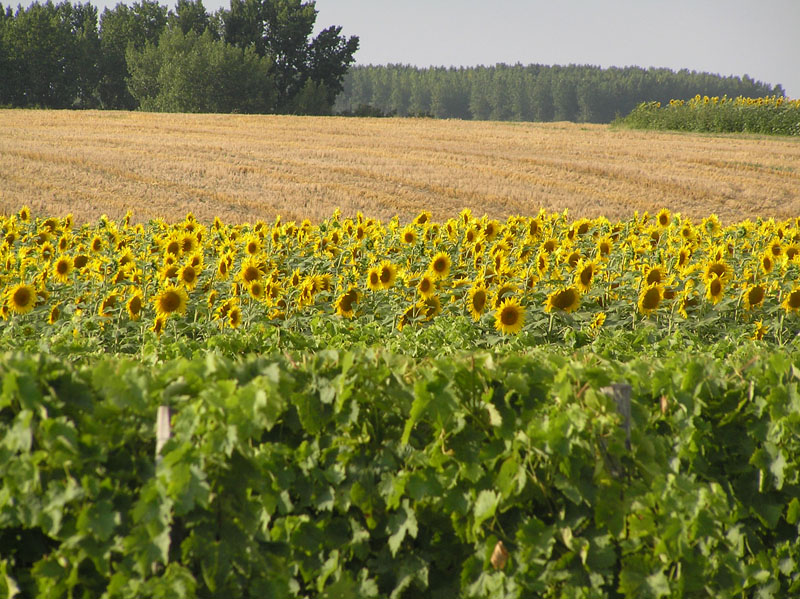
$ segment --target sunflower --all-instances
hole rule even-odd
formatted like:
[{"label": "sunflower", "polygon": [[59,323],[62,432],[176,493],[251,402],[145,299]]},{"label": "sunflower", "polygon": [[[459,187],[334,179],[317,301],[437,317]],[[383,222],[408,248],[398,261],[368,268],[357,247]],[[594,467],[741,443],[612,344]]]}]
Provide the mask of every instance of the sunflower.
[{"label": "sunflower", "polygon": [[730,272],[730,268],[724,261],[718,260],[719,261],[710,262],[705,266],[703,278],[707,285],[715,276],[721,280],[726,280]]},{"label": "sunflower", "polygon": [[413,221],[413,224],[420,225],[430,221],[431,217],[431,212],[423,210]]},{"label": "sunflower", "polygon": [[66,283],[69,279],[69,274],[73,271],[74,267],[73,259],[69,256],[60,256],[53,266],[53,274],[56,279],[57,280],[62,283]]},{"label": "sunflower", "polygon": [[438,296],[434,294],[423,300],[421,304],[424,311],[425,317],[429,320],[436,316],[440,314],[442,310],[441,302]]},{"label": "sunflower", "polygon": [[760,320],[755,323],[754,330],[752,337],[752,339],[757,340],[762,340],[765,335],[768,331],[768,327],[765,326],[761,320]]},{"label": "sunflower", "polygon": [[758,284],[750,287],[743,293],[743,303],[746,310],[751,310],[756,307],[757,307],[763,302],[765,295],[765,289],[763,285]]},{"label": "sunflower", "polygon": [[663,267],[659,266],[652,267],[646,264],[644,271],[645,279],[645,285],[648,286],[655,284],[660,284],[664,282],[666,277],[665,269]]},{"label": "sunflower", "polygon": [[380,279],[381,271],[380,267],[376,266],[370,268],[367,274],[367,287],[373,291],[377,290],[381,288],[381,283]]},{"label": "sunflower", "polygon": [[597,246],[597,251],[600,257],[606,260],[610,255],[613,249],[613,242],[610,237],[603,237],[598,241]]},{"label": "sunflower", "polygon": [[782,303],[782,307],[788,312],[798,312],[800,309],[800,287],[795,287],[786,297]]},{"label": "sunflower", "polygon": [[713,275],[711,279],[707,281],[706,288],[706,298],[714,304],[717,304],[722,298],[724,291],[724,284],[723,279],[716,275]]},{"label": "sunflower", "polygon": [[476,321],[480,320],[488,302],[488,292],[483,282],[479,281],[469,290],[468,301],[468,309],[474,320]]},{"label": "sunflower", "polygon": [[51,308],[48,319],[48,324],[53,325],[58,319],[60,315],[60,310],[58,304],[54,304]]},{"label": "sunflower", "polygon": [[90,250],[94,253],[98,253],[102,251],[104,247],[104,243],[101,237],[96,234],[92,239],[90,243]]},{"label": "sunflower", "polygon": [[242,263],[240,273],[241,278],[244,283],[248,284],[255,280],[260,279],[264,274],[260,263],[251,257]]},{"label": "sunflower", "polygon": [[664,296],[664,287],[658,283],[654,283],[642,289],[637,305],[640,312],[646,315],[651,314],[656,311]]},{"label": "sunflower", "polygon": [[140,291],[136,291],[126,304],[126,310],[131,320],[136,321],[140,319],[143,306],[143,297]]},{"label": "sunflower", "polygon": [[158,336],[159,336],[163,333],[166,323],[166,316],[157,316],[154,320],[154,322],[150,330]]},{"label": "sunflower", "polygon": [[36,303],[36,293],[35,289],[32,285],[24,284],[19,284],[7,291],[6,296],[6,301],[9,309],[18,314],[25,314],[31,311],[34,307]]},{"label": "sunflower", "polygon": [[555,251],[559,244],[558,240],[552,238],[543,242],[540,248],[543,253],[549,254]]},{"label": "sunflower", "polygon": [[262,247],[262,243],[260,238],[254,235],[250,235],[245,241],[244,247],[245,253],[249,256],[254,256],[260,252]]},{"label": "sunflower", "polygon": [[555,309],[570,313],[577,309],[580,303],[580,293],[574,287],[570,286],[556,291],[548,295],[544,311],[551,312]]},{"label": "sunflower", "polygon": [[424,273],[415,287],[423,298],[427,298],[431,296],[435,293],[435,280],[434,276],[429,272]]},{"label": "sunflower", "polygon": [[184,286],[187,289],[191,290],[196,286],[198,279],[198,273],[195,267],[190,264],[185,264],[177,273],[178,282]]},{"label": "sunflower", "polygon": [[416,303],[409,306],[400,316],[397,321],[397,326],[398,330],[402,330],[407,325],[417,321],[423,313],[424,307],[421,305]]},{"label": "sunflower", "polygon": [[159,279],[162,281],[172,280],[177,278],[178,274],[179,267],[174,264],[168,264],[163,267],[159,273]]},{"label": "sunflower", "polygon": [[389,289],[395,282],[397,274],[397,267],[386,259],[380,264],[379,271],[379,284],[381,289]]},{"label": "sunflower", "polygon": [[761,255],[760,260],[760,266],[764,273],[768,274],[771,273],[774,267],[774,258],[772,254],[768,251]]},{"label": "sunflower", "polygon": [[232,307],[227,314],[228,324],[231,328],[238,328],[242,321],[242,313],[240,308],[238,305]]},{"label": "sunflower", "polygon": [[595,315],[590,325],[590,329],[596,330],[602,327],[606,320],[606,312],[600,312]]},{"label": "sunflower", "polygon": [[786,247],[784,253],[787,261],[791,261],[795,259],[800,253],[800,247],[793,243]]},{"label": "sunflower", "polygon": [[256,300],[261,300],[265,298],[266,294],[266,289],[264,283],[260,279],[256,279],[250,283],[247,287],[249,295]]},{"label": "sunflower", "polygon": [[79,270],[83,269],[87,265],[89,261],[89,257],[85,254],[79,254],[74,257],[73,262],[74,267]]},{"label": "sunflower", "polygon": [[677,264],[678,268],[681,269],[685,268],[688,265],[692,255],[691,249],[687,246],[683,246],[679,251],[678,255]]},{"label": "sunflower", "polygon": [[548,254],[540,251],[537,256],[536,261],[536,270],[539,276],[542,277],[546,274],[549,266]]},{"label": "sunflower", "polygon": [[575,284],[582,293],[587,293],[590,289],[595,276],[597,272],[597,265],[592,260],[587,262],[581,262],[576,270]]},{"label": "sunflower", "polygon": [[499,232],[501,227],[500,223],[496,220],[491,220],[487,222],[483,229],[483,234],[487,241],[492,241],[496,237]]},{"label": "sunflower", "polygon": [[517,298],[507,298],[498,306],[495,312],[495,328],[499,331],[505,334],[517,334],[523,327],[525,316],[525,310],[520,304]]},{"label": "sunflower", "polygon": [[217,289],[213,289],[208,293],[207,300],[207,305],[210,311],[213,308],[217,301],[219,295]]},{"label": "sunflower", "polygon": [[352,318],[355,314],[354,305],[360,300],[358,289],[355,287],[350,287],[346,292],[340,295],[335,304],[335,313],[345,318]]},{"label": "sunflower", "polygon": [[162,316],[166,317],[172,314],[184,314],[188,303],[188,296],[186,290],[182,287],[177,287],[171,285],[164,288],[156,297],[154,301],[156,308],[156,312],[157,316]]},{"label": "sunflower", "polygon": [[663,228],[667,228],[671,221],[671,214],[669,210],[665,208],[660,211],[657,215],[656,219],[659,227]]},{"label": "sunflower", "polygon": [[493,307],[498,308],[504,299],[516,292],[518,288],[514,283],[507,282],[499,286],[496,291],[494,297]]},{"label": "sunflower", "polygon": [[232,258],[229,254],[225,253],[220,256],[217,266],[216,272],[217,277],[222,280],[226,280],[230,274],[230,270]]},{"label": "sunflower", "polygon": [[566,257],[565,261],[569,266],[571,268],[576,268],[582,257],[580,251],[572,251]]},{"label": "sunflower", "polygon": [[415,244],[417,240],[417,233],[413,226],[405,226],[401,233],[401,238],[402,242],[406,244],[411,245]]},{"label": "sunflower", "polygon": [[119,299],[119,295],[115,292],[111,292],[105,297],[98,308],[98,315],[105,318],[109,318],[113,315],[111,310],[116,307],[117,300]]},{"label": "sunflower", "polygon": [[429,268],[430,272],[438,279],[445,279],[449,274],[451,266],[451,260],[448,254],[444,252],[438,252],[433,258],[430,263]]},{"label": "sunflower", "polygon": [[182,254],[190,254],[194,252],[197,248],[199,244],[197,239],[195,235],[191,233],[185,233],[179,237],[179,241]]}]

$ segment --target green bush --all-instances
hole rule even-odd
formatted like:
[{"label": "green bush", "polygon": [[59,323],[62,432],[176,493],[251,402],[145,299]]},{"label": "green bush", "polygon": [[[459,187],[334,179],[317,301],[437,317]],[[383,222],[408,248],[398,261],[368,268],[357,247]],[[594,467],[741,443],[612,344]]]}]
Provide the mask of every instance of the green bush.
[{"label": "green bush", "polygon": [[[800,355],[777,349],[759,351],[754,347],[721,359],[713,352],[616,362],[585,352],[566,357],[542,349],[499,357],[487,353],[443,359],[413,359],[376,350],[280,354],[232,359],[210,352],[165,363],[145,364],[126,358],[107,357],[79,366],[51,357],[8,353],[0,356],[0,590],[32,597],[610,597],[786,597],[800,593],[799,545]],[[616,404],[602,389],[622,380],[632,385],[629,438]],[[159,404],[172,409],[172,434],[156,464],[154,423]],[[500,540],[510,555],[503,569],[494,569],[490,556]]]}]

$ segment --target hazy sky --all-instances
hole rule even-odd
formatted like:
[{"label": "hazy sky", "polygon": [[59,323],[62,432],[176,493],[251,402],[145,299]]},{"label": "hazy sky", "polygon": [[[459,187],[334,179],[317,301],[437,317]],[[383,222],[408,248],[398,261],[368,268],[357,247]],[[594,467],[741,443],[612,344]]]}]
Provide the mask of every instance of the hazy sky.
[{"label": "hazy sky", "polygon": [[[358,64],[400,63],[421,66],[467,66],[496,63],[587,64],[603,66],[654,66],[740,76],[746,74],[759,81],[782,85],[789,97],[800,98],[800,0],[388,0],[317,0],[317,28],[341,24],[344,35],[358,35],[361,45],[356,57]],[[228,0],[203,0],[209,13],[230,5]],[[101,7],[116,4],[116,0],[103,2],[92,0]],[[176,3],[159,0],[171,7]]]}]

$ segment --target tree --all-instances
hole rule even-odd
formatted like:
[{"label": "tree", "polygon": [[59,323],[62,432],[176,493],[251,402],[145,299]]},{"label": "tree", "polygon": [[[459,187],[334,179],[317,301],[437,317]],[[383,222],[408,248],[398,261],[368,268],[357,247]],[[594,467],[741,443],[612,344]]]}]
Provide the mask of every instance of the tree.
[{"label": "tree", "polygon": [[222,12],[225,42],[244,48],[252,47],[258,55],[270,58],[274,65],[274,73],[277,90],[277,108],[279,112],[293,112],[300,106],[295,97],[302,92],[306,97],[311,89],[307,81],[314,81],[315,94],[324,88],[330,109],[337,95],[342,89],[342,80],[358,48],[358,38],[354,36],[347,39],[340,35],[342,27],[328,27],[309,42],[317,15],[314,2],[302,2],[298,0],[231,0],[230,10]]},{"label": "tree", "polygon": [[94,61],[97,41],[96,10],[90,4],[73,6],[67,2],[56,5],[49,1],[45,4],[33,3],[26,9],[19,8],[14,16],[4,10],[0,30],[0,72],[3,81],[0,101],[17,106],[37,106],[53,108],[81,107],[89,105],[94,88]]},{"label": "tree", "polygon": [[102,13],[100,27],[100,48],[101,52],[99,94],[103,108],[135,110],[137,103],[127,88],[126,79],[129,75],[126,59],[126,53],[130,45],[135,50],[141,50],[147,43],[156,44],[167,24],[167,8],[162,6],[155,0],[143,0],[132,5],[131,9],[119,2],[114,9],[107,9]]},{"label": "tree", "polygon": [[199,35],[203,34],[210,24],[210,18],[203,4],[202,0],[178,0],[175,11],[169,16],[173,27],[177,27],[185,34],[192,31]]},{"label": "tree", "polygon": [[276,93],[269,60],[256,54],[252,48],[241,49],[215,39],[208,29],[198,36],[192,29],[185,34],[178,28],[163,32],[157,45],[149,42],[140,51],[129,45],[127,61],[131,73],[128,82],[130,93],[143,110],[166,112],[225,112],[264,113],[273,111]]}]

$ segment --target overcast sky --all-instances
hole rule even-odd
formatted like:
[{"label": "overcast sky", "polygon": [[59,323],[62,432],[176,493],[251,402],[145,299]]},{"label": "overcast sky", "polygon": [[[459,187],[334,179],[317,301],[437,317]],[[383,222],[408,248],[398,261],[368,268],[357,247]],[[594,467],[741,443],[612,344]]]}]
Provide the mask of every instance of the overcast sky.
[{"label": "overcast sky", "polygon": [[[358,35],[361,44],[356,56],[357,64],[401,63],[422,66],[468,66],[500,63],[577,64],[680,68],[729,75],[748,75],[767,84],[781,84],[789,97],[800,98],[800,0],[411,0],[317,0],[317,30],[333,24],[343,26],[343,35]],[[209,13],[229,4],[229,0],[203,0]],[[92,0],[101,7],[117,2]],[[159,0],[172,8],[176,3]]]}]

